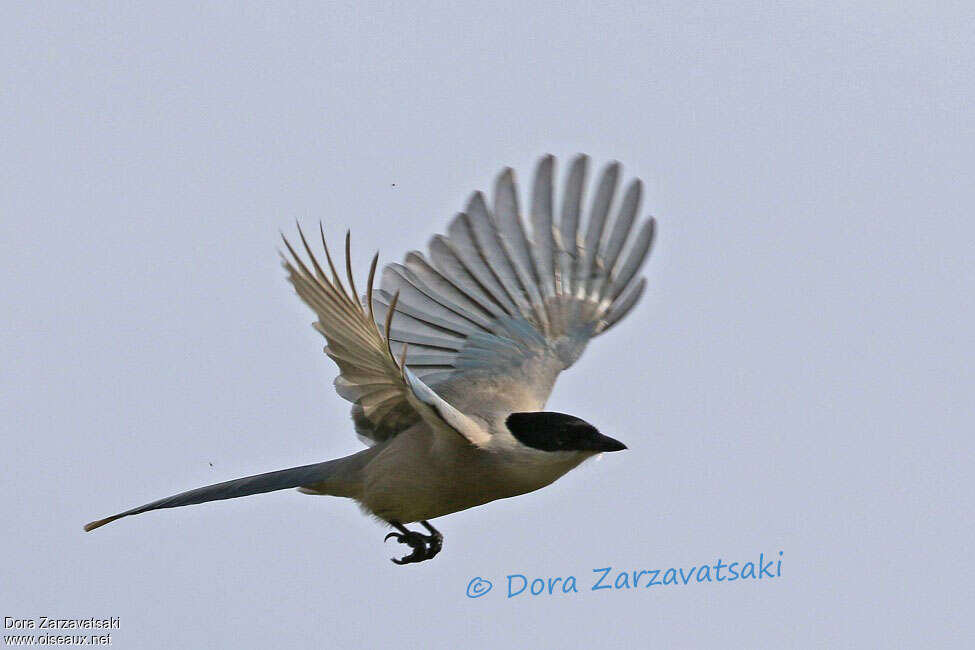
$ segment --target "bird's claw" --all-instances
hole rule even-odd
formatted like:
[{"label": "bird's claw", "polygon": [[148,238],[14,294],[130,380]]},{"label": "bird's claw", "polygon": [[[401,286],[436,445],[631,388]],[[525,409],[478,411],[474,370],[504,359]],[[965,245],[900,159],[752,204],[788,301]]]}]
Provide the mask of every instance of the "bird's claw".
[{"label": "bird's claw", "polygon": [[400,558],[390,558],[393,563],[400,565],[421,562],[433,558],[442,548],[442,536],[425,535],[409,530],[407,534],[392,532],[385,536],[384,543],[393,537],[400,543],[410,546],[413,550],[410,554]]},{"label": "bird's claw", "polygon": [[427,543],[427,559],[431,559],[437,555],[442,550],[443,544],[443,536],[438,533],[427,536],[424,536]]}]

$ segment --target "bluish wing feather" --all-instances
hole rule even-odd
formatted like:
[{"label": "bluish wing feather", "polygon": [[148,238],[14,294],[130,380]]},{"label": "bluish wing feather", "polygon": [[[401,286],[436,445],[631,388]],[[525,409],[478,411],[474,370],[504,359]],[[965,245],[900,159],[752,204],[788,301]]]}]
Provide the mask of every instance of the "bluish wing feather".
[{"label": "bluish wing feather", "polygon": [[655,223],[654,219],[649,219],[642,226],[626,257],[618,271],[614,270],[611,273],[611,283],[608,297],[615,301],[631,282],[647,258],[654,237]]},{"label": "bluish wing feather", "polygon": [[[649,251],[653,236],[653,220],[647,220],[634,238],[632,234],[641,195],[640,181],[629,183],[613,219],[611,215],[620,173],[619,163],[610,163],[600,175],[585,223],[581,219],[588,157],[580,156],[572,160],[561,199],[561,218],[557,227],[553,221],[555,160],[549,155],[539,161],[532,188],[530,235],[521,216],[514,174],[507,168],[497,177],[492,212],[479,192],[472,195],[465,211],[452,220],[447,235],[432,238],[428,258],[416,251],[409,254],[404,265],[390,264],[383,276],[383,290],[374,296],[377,318],[384,318],[394,290],[401,295],[390,339],[398,355],[406,344],[406,366],[422,374],[426,382],[462,412],[487,418],[499,409],[542,409],[559,372],[573,364],[591,339],[618,322],[637,304],[645,288],[645,280],[635,278]],[[450,342],[440,347],[424,344],[440,337]]]},{"label": "bluish wing feather", "polygon": [[511,261],[501,244],[500,234],[481,193],[477,192],[472,197],[467,206],[467,213],[477,247],[481,257],[508,297],[517,307],[518,312],[525,318],[532,318],[533,312],[528,297],[521,287]]},{"label": "bluish wing feather", "polygon": [[620,168],[619,163],[614,162],[607,166],[601,175],[589,215],[588,227],[583,245],[578,254],[578,261],[575,285],[577,289],[577,298],[587,295],[598,271],[594,269],[607,218],[615,192]]},{"label": "bluish wing feather", "polygon": [[553,181],[554,157],[549,155],[542,158],[537,167],[533,185],[531,210],[532,238],[531,251],[542,295],[547,299],[555,297],[555,244],[553,232]]},{"label": "bluish wing feather", "polygon": [[573,283],[577,252],[577,235],[580,216],[580,212],[588,162],[588,157],[579,154],[572,162],[563,195],[561,216],[556,243],[559,253],[560,282],[556,284],[556,295],[571,296],[574,288]]}]

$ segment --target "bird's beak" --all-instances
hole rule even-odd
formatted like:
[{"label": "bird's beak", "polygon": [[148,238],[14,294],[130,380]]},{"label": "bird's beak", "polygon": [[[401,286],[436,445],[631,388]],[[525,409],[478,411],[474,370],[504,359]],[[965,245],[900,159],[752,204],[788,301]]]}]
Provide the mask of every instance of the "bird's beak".
[{"label": "bird's beak", "polygon": [[613,438],[601,434],[597,434],[592,441],[592,450],[600,452],[610,452],[619,451],[627,449],[627,446],[623,443]]}]

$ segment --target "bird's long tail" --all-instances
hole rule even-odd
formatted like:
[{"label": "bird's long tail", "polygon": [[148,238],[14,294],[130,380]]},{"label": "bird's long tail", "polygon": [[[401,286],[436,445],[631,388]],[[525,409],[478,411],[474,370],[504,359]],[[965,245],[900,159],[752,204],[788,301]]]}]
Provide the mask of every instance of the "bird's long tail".
[{"label": "bird's long tail", "polygon": [[320,463],[280,470],[227,481],[208,486],[198,488],[165,498],[84,525],[85,531],[91,531],[120,518],[159,509],[198,504],[211,501],[228,499],[308,485],[320,484],[348,467],[349,463],[343,462],[353,457],[347,457]]}]

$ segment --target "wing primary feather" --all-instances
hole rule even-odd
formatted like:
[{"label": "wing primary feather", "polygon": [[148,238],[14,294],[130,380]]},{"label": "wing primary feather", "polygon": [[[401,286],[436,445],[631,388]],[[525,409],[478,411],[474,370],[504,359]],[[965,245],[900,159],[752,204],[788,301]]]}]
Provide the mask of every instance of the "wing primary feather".
[{"label": "wing primary feather", "polygon": [[491,215],[482,192],[475,192],[469,201],[466,210],[476,248],[487,267],[511,302],[515,305],[518,313],[525,318],[531,318],[533,309],[529,302],[527,292],[518,289],[522,285],[518,279],[513,263],[502,242],[497,222]]},{"label": "wing primary feather", "polygon": [[586,295],[592,300],[602,304],[606,298],[606,293],[610,287],[611,275],[616,266],[621,251],[630,233],[640,203],[642,183],[636,178],[628,186],[625,192],[612,229],[604,239],[596,256],[596,272]]},{"label": "wing primary feather", "polygon": [[390,339],[391,324],[399,297],[399,291],[396,291],[391,300],[389,306],[386,316],[384,332],[386,340],[386,344],[390,357],[395,358],[392,349]]},{"label": "wing primary feather", "polygon": [[[451,282],[484,309],[492,314],[496,318],[507,316],[510,312],[498,296],[493,294],[491,288],[479,278],[477,265],[473,262],[469,264],[465,261],[463,253],[458,249],[452,241],[441,235],[437,235],[431,239],[429,245],[430,255],[435,269],[446,279]],[[454,223],[454,232],[458,233],[462,226]],[[478,255],[476,261],[484,264]]]},{"label": "wing primary feather", "polygon": [[641,278],[639,281],[633,284],[624,292],[623,296],[612,305],[603,321],[597,331],[600,334],[606,332],[626,316],[632,309],[643,295],[646,285],[646,278]]},{"label": "wing primary feather", "polygon": [[[492,265],[482,250],[472,222],[475,218],[465,213],[458,213],[448,227],[449,238],[443,241],[449,242],[448,247],[466,270],[496,303],[507,313],[513,316],[522,312],[508,295],[508,293],[496,276],[497,271],[492,269]],[[468,206],[472,206],[477,194],[468,201]]]},{"label": "wing primary feather", "polygon": [[[323,235],[322,240],[327,262],[331,271],[334,283],[338,288],[338,294],[348,302],[348,296],[335,268],[328,246]],[[318,264],[308,245],[299,224],[298,228],[299,234],[306,249],[311,257],[316,267],[318,267]],[[320,229],[323,233],[323,228],[320,221]]]},{"label": "wing primary feather", "polygon": [[[348,279],[350,286],[351,297],[361,311],[363,307],[358,302],[358,293],[355,284],[352,269],[350,246],[350,240],[351,234],[348,228],[346,232],[345,243],[346,269]],[[321,233],[323,244],[325,240],[323,229]]]},{"label": "wing primary feather", "polygon": [[536,321],[546,333],[550,331],[549,321],[543,298],[539,290],[539,282],[532,258],[518,202],[516,183],[513,171],[509,168],[499,175],[495,185],[493,222],[502,251],[507,258],[514,272],[516,282],[521,288],[521,293],[528,298],[528,306]]},{"label": "wing primary feather", "polygon": [[530,251],[543,293],[547,299],[555,295],[554,256],[555,247],[552,226],[553,181],[554,159],[553,155],[547,155],[540,160],[536,168],[532,191],[531,218],[533,247]]},{"label": "wing primary feather", "polygon": [[573,276],[577,246],[577,235],[581,201],[584,187],[588,161],[588,156],[581,154],[572,161],[568,174],[563,197],[561,219],[556,242],[559,249],[562,287],[557,287],[557,293],[563,295],[572,293],[573,287]]},{"label": "wing primary feather", "polygon": [[627,287],[634,276],[642,265],[647,259],[650,247],[654,238],[655,228],[655,221],[652,217],[643,225],[620,268],[614,275],[609,296],[611,300],[615,301]]},{"label": "wing primary feather", "polygon": [[[406,363],[406,359],[408,347],[408,343],[404,342],[402,350],[400,355],[398,364],[400,368],[405,367]],[[387,342],[389,342],[388,335],[387,337]]]},{"label": "wing primary feather", "polygon": [[[335,294],[335,290],[329,283],[317,281],[285,238],[285,243],[301,270],[301,273],[293,272],[293,278],[296,290],[309,304],[323,305],[322,300],[331,301],[335,308],[333,317],[349,323],[349,313],[343,309],[343,303]],[[316,291],[313,287],[318,287]]]},{"label": "wing primary feather", "polygon": [[583,245],[577,265],[577,277],[578,297],[582,298],[588,295],[594,274],[594,265],[610,208],[616,191],[620,167],[619,162],[613,162],[606,167],[601,175],[596,192],[590,210],[588,226]]},{"label": "wing primary feather", "polygon": [[518,272],[519,265],[533,285],[537,285],[537,280],[531,259],[527,237],[519,206],[516,180],[513,172],[509,167],[496,179],[494,198],[494,213],[502,243],[510,260]]},{"label": "wing primary feather", "polygon": [[301,229],[300,225],[296,220],[296,224],[299,234],[301,240],[305,250],[308,254],[314,267],[318,277],[321,280],[327,282],[327,278],[310,248]]},{"label": "wing primary feather", "polygon": [[314,278],[313,274],[304,263],[301,259],[282,232],[281,237],[292,256],[294,260],[298,265],[303,273],[310,278]]},{"label": "wing primary feather", "polygon": [[604,266],[607,272],[611,272],[615,266],[626,239],[631,231],[634,220],[639,208],[642,191],[642,184],[637,178],[628,185],[624,197],[608,240],[602,254]]},{"label": "wing primary feather", "polygon": [[373,301],[374,280],[379,257],[379,252],[377,251],[372,259],[368,276],[367,302],[371,321],[375,323],[375,315]]}]

